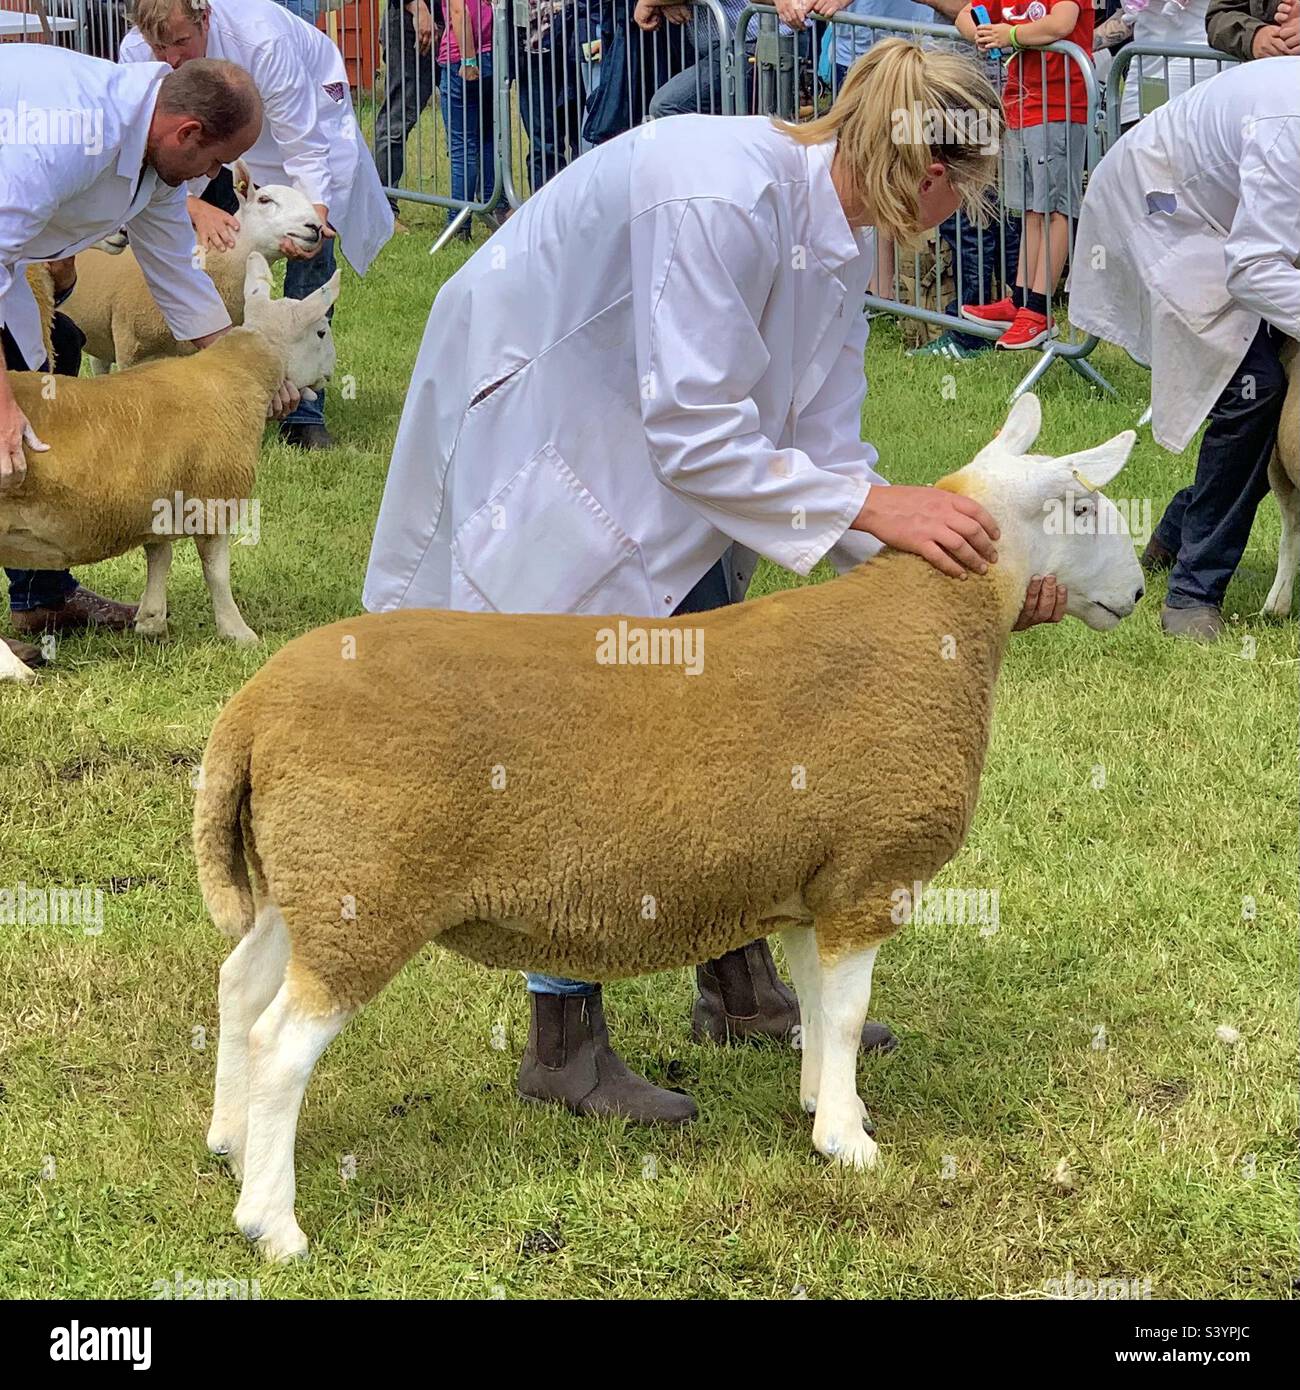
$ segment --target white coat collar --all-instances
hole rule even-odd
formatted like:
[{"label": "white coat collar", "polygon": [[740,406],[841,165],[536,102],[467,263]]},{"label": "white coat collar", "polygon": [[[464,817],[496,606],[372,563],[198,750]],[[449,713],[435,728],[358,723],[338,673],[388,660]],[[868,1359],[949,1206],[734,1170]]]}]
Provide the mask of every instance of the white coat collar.
[{"label": "white coat collar", "polygon": [[[116,173],[135,182],[142,174],[147,138],[159,91],[164,78],[171,70],[167,64],[151,62],[136,64],[120,64],[116,77],[119,89],[124,88],[135,101],[134,112],[124,110],[119,114],[125,131],[120,149]],[[133,86],[137,91],[129,92]]]},{"label": "white coat collar", "polygon": [[822,264],[831,270],[848,263],[863,253],[863,246],[846,218],[831,176],[831,168],[836,146],[833,140],[804,147],[808,164],[810,201],[812,250]]}]

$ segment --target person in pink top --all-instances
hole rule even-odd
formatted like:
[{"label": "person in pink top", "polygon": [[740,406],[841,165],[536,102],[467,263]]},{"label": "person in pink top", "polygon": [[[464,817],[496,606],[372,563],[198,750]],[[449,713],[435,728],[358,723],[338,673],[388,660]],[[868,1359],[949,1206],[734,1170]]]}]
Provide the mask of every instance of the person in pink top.
[{"label": "person in pink top", "polygon": [[[446,0],[447,24],[438,47],[440,108],[447,137],[451,171],[451,196],[457,200],[490,202],[495,194],[494,139],[494,115],[492,93],[492,9],[490,0]],[[471,237],[468,220],[459,232],[467,240]],[[448,209],[449,225],[456,210]]]}]

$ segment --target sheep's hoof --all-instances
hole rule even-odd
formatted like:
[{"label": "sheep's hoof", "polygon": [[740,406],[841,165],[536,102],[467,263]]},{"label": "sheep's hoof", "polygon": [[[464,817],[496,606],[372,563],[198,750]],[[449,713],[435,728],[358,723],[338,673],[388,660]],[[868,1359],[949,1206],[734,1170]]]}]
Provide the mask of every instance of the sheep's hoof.
[{"label": "sheep's hoof", "polygon": [[152,618],[137,619],[134,625],[134,632],[139,636],[154,639],[165,640],[168,636],[168,623],[166,617]]},{"label": "sheep's hoof", "polygon": [[221,633],[222,638],[241,648],[251,648],[259,645],[260,641],[259,635],[250,629],[245,628],[241,630],[229,631]]},{"label": "sheep's hoof", "polygon": [[207,1145],[209,1152],[215,1157],[222,1160],[232,1175],[237,1180],[243,1180],[243,1148],[239,1141],[208,1138]]},{"label": "sheep's hoof", "polygon": [[309,1241],[291,1214],[267,1225],[254,1221],[241,1220],[238,1207],[235,1214],[236,1225],[244,1236],[251,1242],[257,1245],[264,1257],[271,1263],[283,1263],[307,1257]]},{"label": "sheep's hoof", "polygon": [[814,1145],[818,1151],[838,1165],[861,1170],[873,1168],[876,1164],[879,1150],[874,1141],[862,1130],[855,1135],[836,1136],[819,1141],[814,1135]]},{"label": "sheep's hoof", "polygon": [[1289,616],[1291,609],[1291,599],[1289,594],[1282,598],[1274,599],[1270,596],[1260,611],[1259,617],[1283,620]]}]

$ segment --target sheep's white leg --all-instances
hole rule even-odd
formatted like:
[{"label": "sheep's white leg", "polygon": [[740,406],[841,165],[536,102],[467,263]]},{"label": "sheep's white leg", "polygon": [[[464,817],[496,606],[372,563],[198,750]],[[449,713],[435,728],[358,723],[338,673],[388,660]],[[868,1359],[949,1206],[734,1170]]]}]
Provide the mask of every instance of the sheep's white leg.
[{"label": "sheep's white leg", "polygon": [[36,680],[36,671],[28,666],[15,655],[4,641],[0,639],[0,682],[30,683]]},{"label": "sheep's white leg", "polygon": [[282,984],[289,953],[289,939],[280,910],[273,903],[261,908],[250,931],[235,947],[221,967],[219,989],[220,1015],[213,1114],[207,1137],[208,1149],[225,1156],[236,1177],[242,1176],[247,1134],[249,1086],[249,1035],[254,1024],[270,1004]]},{"label": "sheep's white leg", "polygon": [[1290,613],[1294,585],[1300,565],[1300,490],[1283,474],[1275,457],[1270,470],[1270,480],[1281,512],[1282,522],[1276,577],[1262,610],[1263,614],[1283,619]]},{"label": "sheep's white leg", "polygon": [[822,1059],[812,1142],[817,1151],[841,1164],[858,1168],[874,1166],[878,1148],[863,1127],[864,1108],[856,1089],[856,1070],[861,1034],[869,1006],[876,946],[844,955],[832,961],[821,959],[821,1033]]},{"label": "sheep's white leg", "polygon": [[234,601],[230,585],[229,535],[223,533],[210,536],[196,536],[195,541],[201,560],[205,579],[212,598],[215,622],[219,635],[242,646],[255,645],[259,640],[258,635],[247,626]]},{"label": "sheep's white leg", "polygon": [[110,370],[111,364],[99,358],[87,354],[84,359],[88,366],[90,375],[95,376],[107,374]]},{"label": "sheep's white leg", "polygon": [[173,545],[171,538],[148,543],[144,546],[147,565],[146,587],[138,608],[134,629],[138,635],[161,638],[167,636],[167,583],[172,561]]},{"label": "sheep's white leg", "polygon": [[785,956],[799,1004],[801,1061],[800,1094],[801,1105],[810,1116],[816,1112],[822,1062],[821,977],[821,964],[818,956],[815,932],[811,926],[786,928],[780,934]]},{"label": "sheep's white leg", "polygon": [[234,1215],[236,1226],[274,1262],[306,1254],[308,1241],[296,1222],[293,1209],[295,1194],[294,1148],[298,1116],[305,1089],[318,1058],[348,1020],[349,1012],[339,1011],[326,1016],[310,1016],[296,1006],[286,982],[250,1032],[250,1073],[247,1140],[243,1186]]}]

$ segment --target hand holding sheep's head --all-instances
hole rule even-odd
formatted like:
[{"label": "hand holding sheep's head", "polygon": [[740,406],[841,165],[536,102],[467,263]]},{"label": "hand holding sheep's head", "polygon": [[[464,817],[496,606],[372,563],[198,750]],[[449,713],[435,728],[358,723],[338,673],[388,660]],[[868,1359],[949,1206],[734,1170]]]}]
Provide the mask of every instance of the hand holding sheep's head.
[{"label": "hand holding sheep's head", "polygon": [[302,300],[271,299],[272,282],[270,269],[264,257],[254,252],[248,259],[245,276],[245,325],[257,332],[282,355],[285,378],[301,391],[323,387],[333,373],[336,361],[335,347],[327,313],[338,297],[342,272],[336,271],[328,283]]},{"label": "hand holding sheep's head", "polygon": [[1144,579],[1134,550],[1133,533],[1145,525],[1140,499],[1136,512],[1131,504],[1118,505],[1099,491],[1119,474],[1136,442],[1136,434],[1129,429],[1093,449],[1056,457],[1028,453],[1041,429],[1041,408],[1037,397],[1027,393],[1016,400],[1000,433],[952,481],[953,486],[978,498],[995,514],[1002,531],[1000,566],[1013,562],[1024,571],[1024,577],[1052,575],[1069,592],[1066,613],[1101,631],[1112,628],[1133,611],[1144,592]]}]

